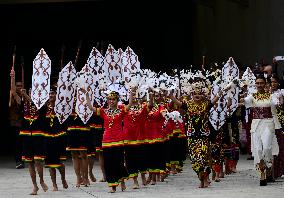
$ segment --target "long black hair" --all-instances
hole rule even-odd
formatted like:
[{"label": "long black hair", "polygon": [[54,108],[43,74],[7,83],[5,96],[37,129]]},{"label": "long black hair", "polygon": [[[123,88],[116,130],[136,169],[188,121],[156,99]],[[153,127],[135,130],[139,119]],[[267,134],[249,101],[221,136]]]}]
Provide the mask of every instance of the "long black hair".
[{"label": "long black hair", "polygon": [[263,74],[259,74],[256,76],[256,80],[259,79],[261,79],[265,81],[266,83],[267,81]]}]

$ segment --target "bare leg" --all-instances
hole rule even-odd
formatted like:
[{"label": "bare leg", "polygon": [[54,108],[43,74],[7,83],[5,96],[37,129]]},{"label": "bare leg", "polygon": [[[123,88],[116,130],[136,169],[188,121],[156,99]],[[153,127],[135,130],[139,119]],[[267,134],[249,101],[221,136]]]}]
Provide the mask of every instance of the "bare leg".
[{"label": "bare leg", "polygon": [[126,186],[124,180],[125,179],[122,179],[121,184],[121,190],[124,191],[126,190]]},{"label": "bare leg", "polygon": [[161,174],[159,173],[157,173],[156,176],[158,182],[162,181],[161,180]]},{"label": "bare leg", "polygon": [[157,178],[156,180],[157,174],[156,173],[152,173],[152,180],[151,185],[155,185],[157,180]]},{"label": "bare leg", "polygon": [[43,174],[43,166],[42,162],[36,161],[35,164],[37,171],[38,174],[40,178],[40,183],[42,187],[42,188],[44,191],[45,193],[48,189],[48,188],[44,181]]},{"label": "bare leg", "polygon": [[30,162],[29,165],[29,170],[30,176],[32,180],[33,186],[34,186],[33,191],[29,194],[32,195],[37,195],[38,190],[39,190],[36,180],[36,172],[35,167],[33,162]]},{"label": "bare leg", "polygon": [[133,189],[139,189],[140,188],[139,185],[137,178],[137,177],[136,175],[133,179],[134,183],[133,185]]},{"label": "bare leg", "polygon": [[199,176],[200,184],[199,188],[204,188],[205,187],[204,184],[204,172],[200,172],[198,178]]},{"label": "bare leg", "polygon": [[141,174],[142,183],[145,187],[147,184],[145,173],[141,173]]},{"label": "bare leg", "polygon": [[53,185],[53,191],[58,191],[58,187],[56,181],[56,169],[54,168],[49,168],[50,175]]},{"label": "bare leg", "polygon": [[149,173],[148,179],[147,179],[146,183],[149,184],[151,183],[153,175],[153,173]]},{"label": "bare leg", "polygon": [[96,182],[96,179],[93,173],[94,161],[95,163],[94,158],[95,157],[90,156],[92,157],[88,157],[88,168],[89,176],[92,182]]},{"label": "bare leg", "polygon": [[81,159],[80,161],[78,152],[72,152],[73,167],[77,178],[77,182],[76,187],[80,187],[82,181],[81,172],[80,174]]},{"label": "bare leg", "polygon": [[224,178],[224,172],[223,165],[223,161],[221,164],[221,168],[219,176],[220,178]]},{"label": "bare leg", "polygon": [[116,191],[116,186],[112,186],[110,191],[108,192],[111,193],[115,193]]},{"label": "bare leg", "polygon": [[209,176],[207,172],[205,172],[204,175],[204,187],[208,187],[210,184]]},{"label": "bare leg", "polygon": [[212,171],[212,180],[215,180],[216,176],[216,173],[213,169]]},{"label": "bare leg", "polygon": [[216,175],[214,180],[216,181],[214,182],[220,182],[220,172],[216,172]]},{"label": "bare leg", "polygon": [[84,151],[80,152],[80,154],[82,163],[81,170],[83,179],[83,183],[85,187],[86,187],[91,184],[90,183],[90,182],[88,178],[88,161],[87,152],[85,151]]},{"label": "bare leg", "polygon": [[65,176],[65,166],[63,163],[62,166],[58,169],[60,173],[61,177],[62,184],[64,189],[67,189],[68,187],[68,186]]},{"label": "bare leg", "polygon": [[106,180],[105,171],[104,166],[104,162],[103,153],[101,152],[99,152],[99,162],[100,166],[103,176],[103,178],[99,181],[101,182],[105,182]]}]

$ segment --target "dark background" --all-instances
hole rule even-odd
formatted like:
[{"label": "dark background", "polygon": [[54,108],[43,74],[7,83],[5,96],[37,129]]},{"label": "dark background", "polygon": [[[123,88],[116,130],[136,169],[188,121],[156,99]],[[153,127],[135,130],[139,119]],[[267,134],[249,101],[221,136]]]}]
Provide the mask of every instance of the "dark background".
[{"label": "dark background", "polygon": [[157,71],[162,70],[166,70],[177,67],[183,67],[192,63],[192,42],[193,40],[192,31],[194,15],[194,1],[185,2],[187,1],[164,2],[135,0],[133,1],[116,1],[98,0],[96,1],[87,1],[56,3],[0,4],[0,25],[1,29],[0,44],[0,66],[1,70],[0,74],[1,94],[1,129],[0,150],[1,154],[6,154],[12,152],[13,146],[13,136],[9,130],[8,107],[10,80],[9,75],[12,63],[12,56],[14,47],[16,44],[16,58],[15,67],[17,80],[21,80],[21,56],[24,60],[25,78],[25,88],[29,88],[31,82],[32,66],[32,62],[35,57],[41,48],[44,48],[52,62],[52,76],[56,76],[60,70],[61,52],[63,44],[65,47],[63,62],[65,66],[69,61],[74,61],[79,41],[83,41],[76,69],[80,70],[86,62],[92,47],[97,47],[105,51],[109,43],[116,49],[121,48],[125,50],[127,46],[131,47],[139,57],[142,68],[150,68]]}]

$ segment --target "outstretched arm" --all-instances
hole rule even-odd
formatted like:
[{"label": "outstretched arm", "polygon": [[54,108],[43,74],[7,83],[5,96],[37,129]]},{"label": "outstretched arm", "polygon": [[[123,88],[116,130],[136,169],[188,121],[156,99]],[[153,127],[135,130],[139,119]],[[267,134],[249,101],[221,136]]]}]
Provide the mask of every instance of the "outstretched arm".
[{"label": "outstretched arm", "polygon": [[173,91],[175,90],[172,90],[169,96],[172,101],[179,107],[183,106],[182,105],[182,101],[181,103],[173,94]]},{"label": "outstretched arm", "polygon": [[18,104],[22,103],[21,102],[21,99],[19,95],[16,93],[15,78],[15,72],[13,68],[10,73],[11,81],[10,95],[9,106],[10,107],[11,107],[12,99],[13,97]]},{"label": "outstretched arm", "polygon": [[90,97],[88,93],[85,89],[81,88],[78,90],[86,94],[86,104],[90,110],[92,110],[94,112],[98,111],[97,110],[97,109],[95,106],[94,108],[91,102]]},{"label": "outstretched arm", "polygon": [[133,104],[133,95],[137,93],[136,92],[137,88],[133,87],[135,88],[130,88],[129,103],[126,107],[126,108],[128,111]]}]

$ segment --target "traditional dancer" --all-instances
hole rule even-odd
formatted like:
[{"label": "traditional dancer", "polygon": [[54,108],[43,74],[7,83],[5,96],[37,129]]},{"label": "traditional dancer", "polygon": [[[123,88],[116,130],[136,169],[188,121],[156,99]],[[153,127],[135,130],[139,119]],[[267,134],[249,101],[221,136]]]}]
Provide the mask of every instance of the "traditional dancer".
[{"label": "traditional dancer", "polygon": [[106,179],[108,183],[109,187],[111,187],[110,193],[116,192],[116,188],[121,182],[121,190],[125,191],[126,188],[124,180],[128,178],[128,173],[124,164],[124,146],[123,125],[122,127],[124,116],[125,116],[127,107],[123,106],[125,105],[118,106],[119,93],[116,91],[110,91],[108,95],[108,108],[99,108],[93,107],[90,100],[89,95],[84,89],[80,89],[84,93],[86,93],[86,97],[87,105],[94,111],[95,115],[97,115],[104,119],[104,127],[105,131],[104,132],[102,144],[104,160]]},{"label": "traditional dancer", "polygon": [[55,102],[56,94],[56,87],[52,85],[50,92],[49,102],[48,100],[47,107],[46,116],[43,122],[43,127],[46,134],[44,135],[46,136],[45,140],[46,152],[45,167],[49,169],[50,174],[53,185],[53,191],[58,191],[58,188],[56,180],[56,169],[58,169],[60,173],[61,177],[61,181],[64,189],[68,188],[67,182],[65,178],[65,167],[64,162],[67,158],[66,153],[66,131],[67,127],[64,123],[60,124],[58,119],[54,111]]},{"label": "traditional dancer", "polygon": [[143,158],[148,156],[145,156],[145,148],[140,144],[145,142],[138,140],[140,134],[144,132],[144,123],[146,118],[147,112],[147,103],[140,103],[136,97],[136,88],[132,88],[133,94],[132,99],[131,105],[124,118],[124,124],[123,128],[125,148],[125,161],[128,172],[131,179],[132,177],[134,182],[133,189],[139,189],[139,184],[137,178],[140,171],[142,179],[142,185],[146,185],[145,171],[146,172],[145,162]]},{"label": "traditional dancer", "polygon": [[[283,131],[284,123],[284,110],[283,103],[276,108],[276,116],[274,117],[277,123],[278,121],[281,126],[281,129],[280,126],[275,131],[279,148],[279,152],[278,156],[274,156],[273,166],[272,173],[272,180],[274,180],[284,175],[284,135]],[[271,90],[273,94],[278,95],[279,95],[281,100],[283,100],[283,94],[282,90],[279,89],[279,80],[277,76],[278,75],[273,74],[271,78]]]},{"label": "traditional dancer", "polygon": [[[256,169],[260,174],[260,186],[267,186],[266,174],[266,170],[272,166],[273,151],[277,150],[278,145],[273,144],[273,137],[275,133],[275,125],[271,109],[271,108],[280,103],[277,99],[273,100],[272,95],[268,92],[265,91],[266,80],[263,76],[259,75],[256,79],[255,83],[258,91],[254,94],[248,96],[244,99],[244,103],[246,107],[252,107],[253,120],[251,125],[252,143],[252,153],[254,158],[254,162]],[[276,155],[279,153],[273,153]]]},{"label": "traditional dancer", "polygon": [[192,168],[197,174],[200,181],[200,188],[208,187],[209,185],[208,181],[211,170],[209,162],[210,155],[209,152],[210,143],[209,139],[210,131],[208,123],[209,121],[209,112],[211,105],[211,101],[207,98],[208,92],[205,87],[205,83],[200,79],[195,80],[194,86],[194,90],[192,94],[192,99],[185,102],[181,102],[175,99],[175,97],[171,97],[177,104],[187,111],[187,132],[189,148],[189,152],[191,160]]}]

